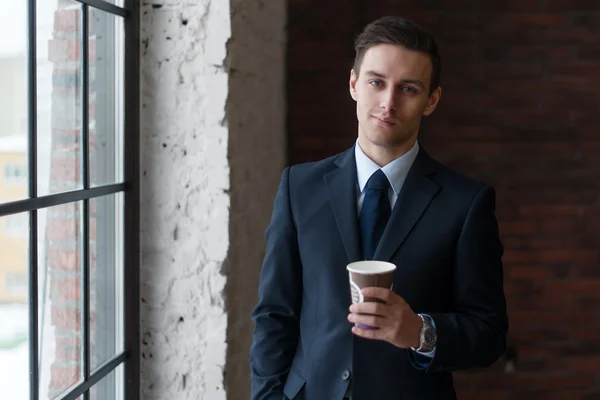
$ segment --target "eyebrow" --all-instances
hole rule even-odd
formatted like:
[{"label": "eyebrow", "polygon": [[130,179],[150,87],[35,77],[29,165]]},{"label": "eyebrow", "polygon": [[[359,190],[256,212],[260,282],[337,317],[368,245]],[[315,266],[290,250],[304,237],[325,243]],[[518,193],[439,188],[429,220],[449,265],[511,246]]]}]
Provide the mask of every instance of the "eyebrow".
[{"label": "eyebrow", "polygon": [[[424,90],[425,86],[423,82],[419,80],[415,79],[406,79],[401,81],[404,84],[413,84],[422,88]],[[371,70],[365,72],[365,75],[384,79],[388,77],[387,76],[378,72]]]}]

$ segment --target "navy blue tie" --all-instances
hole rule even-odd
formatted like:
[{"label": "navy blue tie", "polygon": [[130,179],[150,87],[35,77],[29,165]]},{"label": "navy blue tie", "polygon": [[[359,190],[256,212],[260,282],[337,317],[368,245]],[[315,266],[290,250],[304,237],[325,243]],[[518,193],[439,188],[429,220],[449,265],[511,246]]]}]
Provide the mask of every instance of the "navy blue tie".
[{"label": "navy blue tie", "polygon": [[382,235],[391,213],[391,209],[388,192],[390,187],[389,180],[380,168],[371,176],[366,185],[364,198],[359,218],[361,234],[362,249],[363,259],[368,260],[373,259],[374,254]]}]

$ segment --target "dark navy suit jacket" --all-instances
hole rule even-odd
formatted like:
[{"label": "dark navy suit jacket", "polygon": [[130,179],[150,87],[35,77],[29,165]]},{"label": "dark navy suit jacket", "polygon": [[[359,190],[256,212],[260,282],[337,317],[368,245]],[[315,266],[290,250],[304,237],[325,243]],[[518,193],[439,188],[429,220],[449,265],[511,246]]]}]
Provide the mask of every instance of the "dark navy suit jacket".
[{"label": "dark navy suit jacket", "polygon": [[347,318],[351,301],[346,264],[362,259],[357,214],[357,181],[354,148],[322,161],[293,166],[285,169],[275,201],[271,222],[266,232],[267,249],[260,277],[259,300],[252,315],[255,326],[250,355],[252,400],[304,399],[311,400],[341,400],[350,388],[353,400],[443,400],[456,398],[451,371],[492,365],[505,351],[508,324],[503,286],[502,248],[495,213],[495,192],[491,187],[458,174],[430,158],[421,148],[404,184],[374,258],[393,262],[397,267],[393,290],[405,299],[415,312],[430,314],[435,321],[438,337],[435,357],[426,369],[414,361],[412,351],[398,348],[386,342],[362,339],[353,335]]}]

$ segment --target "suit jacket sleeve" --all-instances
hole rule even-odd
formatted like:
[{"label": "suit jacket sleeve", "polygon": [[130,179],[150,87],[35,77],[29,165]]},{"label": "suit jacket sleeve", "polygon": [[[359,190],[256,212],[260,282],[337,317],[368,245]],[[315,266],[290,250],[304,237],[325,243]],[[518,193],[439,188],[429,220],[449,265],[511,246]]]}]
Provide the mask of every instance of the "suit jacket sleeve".
[{"label": "suit jacket sleeve", "polygon": [[489,366],[498,360],[505,351],[508,322],[503,284],[503,267],[502,262],[503,248],[499,238],[498,226],[495,214],[495,191],[487,185],[478,194],[474,200],[466,217],[463,228],[457,243],[455,258],[455,271],[453,285],[454,313],[429,313],[435,322],[437,333],[436,355],[427,369],[434,371],[439,370],[456,370]]},{"label": "suit jacket sleeve", "polygon": [[250,352],[251,382],[251,400],[281,399],[286,378],[297,348],[299,333],[299,319],[302,296],[302,270],[298,248],[297,234],[292,214],[289,189],[290,168],[285,168],[274,204],[271,222],[266,231],[267,247],[259,281],[259,300],[251,316],[255,324]]}]

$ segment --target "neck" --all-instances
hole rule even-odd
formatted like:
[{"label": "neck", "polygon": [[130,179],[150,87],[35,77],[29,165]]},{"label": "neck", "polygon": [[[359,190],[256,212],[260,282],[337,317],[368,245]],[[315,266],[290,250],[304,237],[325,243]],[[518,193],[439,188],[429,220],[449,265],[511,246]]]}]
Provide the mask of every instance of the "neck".
[{"label": "neck", "polygon": [[358,142],[363,152],[374,162],[379,166],[383,167],[398,158],[402,156],[412,149],[416,142],[417,136],[415,135],[404,142],[393,146],[381,146],[374,144],[362,135],[359,135]]}]

